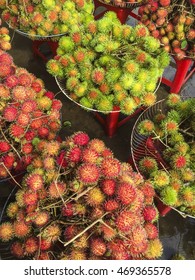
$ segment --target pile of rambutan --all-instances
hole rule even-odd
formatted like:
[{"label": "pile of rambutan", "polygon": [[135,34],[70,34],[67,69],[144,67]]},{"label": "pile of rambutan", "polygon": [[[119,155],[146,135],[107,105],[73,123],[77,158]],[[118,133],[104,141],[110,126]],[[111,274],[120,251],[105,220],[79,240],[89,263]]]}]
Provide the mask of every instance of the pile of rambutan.
[{"label": "pile of rambutan", "polygon": [[21,31],[27,35],[32,39],[37,39],[37,37],[45,37],[54,35],[65,34],[69,30],[80,24],[84,21],[86,22],[92,20],[92,15],[94,8],[94,3],[90,0],[42,0],[44,1],[36,0],[24,0],[26,1],[18,0],[12,1],[2,0],[1,3],[0,9],[2,9],[2,19],[9,24],[11,28]]},{"label": "pile of rambutan", "polygon": [[195,216],[195,98],[190,98],[182,100],[180,96],[176,94],[170,94],[165,100],[161,101],[163,105],[163,110],[156,110],[151,108],[151,111],[155,112],[151,119],[146,119],[138,124],[138,132],[150,140],[149,145],[146,145],[146,155],[138,160],[138,167],[142,175],[153,183],[156,191],[159,196],[165,204],[176,208],[180,211],[190,215]]},{"label": "pile of rambutan", "polygon": [[6,27],[1,27],[1,17],[0,19],[0,49],[5,51],[10,50],[11,46],[10,40],[9,31]]},{"label": "pile of rambutan", "polygon": [[15,193],[15,200],[7,205],[5,216],[7,221],[0,224],[0,240],[9,244],[13,258],[23,259],[92,260],[105,260],[158,259],[162,253],[162,247],[157,226],[158,212],[153,203],[154,191],[152,184],[144,180],[140,174],[134,171],[128,163],[122,163],[114,157],[112,151],[105,146],[104,142],[96,138],[90,140],[88,135],[82,131],[78,131],[60,143],[56,141],[43,141],[36,144],[39,155],[31,162],[21,183],[21,188]]},{"label": "pile of rambutan", "polygon": [[60,38],[56,57],[48,61],[47,65],[47,69],[50,74],[56,77],[59,82],[60,86],[71,99],[87,109],[94,109],[102,112],[107,113],[113,110],[114,106],[120,107],[121,112],[127,115],[132,114],[140,105],[149,106],[155,103],[156,99],[155,92],[159,79],[162,75],[164,68],[168,66],[170,59],[168,54],[160,45],[160,41],[150,36],[147,28],[142,24],[132,27],[126,24],[122,25],[114,12],[107,12],[100,20],[96,21],[85,22],[82,26],[77,26],[77,30],[71,31],[65,36]]},{"label": "pile of rambutan", "polygon": [[61,127],[60,115],[60,111],[62,104],[60,100],[55,99],[54,93],[46,90],[45,87],[44,82],[33,74],[29,73],[26,69],[18,67],[14,64],[12,56],[3,50],[0,50],[0,179],[6,178],[25,170],[26,166],[31,162],[36,153],[34,146],[35,143],[47,140],[51,140],[55,139]]},{"label": "pile of rambutan", "polygon": [[156,0],[152,1],[150,0],[146,0],[144,5],[139,8],[139,13],[141,17],[141,22],[145,24],[148,28],[151,34],[154,38],[158,38],[164,46],[164,49],[168,52],[172,54],[179,60],[187,58],[195,59],[195,34],[194,5],[193,1],[185,0]]}]

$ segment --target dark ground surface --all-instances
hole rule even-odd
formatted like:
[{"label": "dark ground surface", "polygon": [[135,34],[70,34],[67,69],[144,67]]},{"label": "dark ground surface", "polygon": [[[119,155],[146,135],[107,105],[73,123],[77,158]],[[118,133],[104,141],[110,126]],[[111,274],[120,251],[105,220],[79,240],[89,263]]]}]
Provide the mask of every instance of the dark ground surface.
[{"label": "dark ground surface", "polygon": [[[62,117],[62,123],[66,121],[71,121],[71,127],[63,127],[60,133],[61,139],[79,130],[85,131],[92,138],[98,138],[104,141],[107,146],[112,150],[116,158],[122,161],[128,161],[130,154],[130,138],[132,129],[138,115],[129,120],[127,123],[118,129],[116,134],[111,139],[107,136],[101,124],[95,119],[93,114],[84,110],[66,98],[66,97],[61,91],[57,97],[63,102]],[[164,251],[161,260],[169,260],[174,254],[179,253],[183,255],[187,260],[195,259],[195,219],[189,218],[184,218],[174,210],[171,210],[165,217],[160,216],[159,225],[160,238],[163,244]],[[59,89],[54,78],[46,72],[45,63],[39,58],[34,56],[32,50],[32,41],[16,33],[15,34],[12,43],[12,49],[9,53],[14,57],[14,61],[18,66],[27,68],[27,70],[43,80],[47,89],[57,93]],[[7,182],[5,182],[0,184],[0,213],[10,191],[14,187]],[[157,92],[159,99],[162,99],[167,93],[167,89],[161,85]],[[43,45],[42,49],[45,54],[49,50]]]}]

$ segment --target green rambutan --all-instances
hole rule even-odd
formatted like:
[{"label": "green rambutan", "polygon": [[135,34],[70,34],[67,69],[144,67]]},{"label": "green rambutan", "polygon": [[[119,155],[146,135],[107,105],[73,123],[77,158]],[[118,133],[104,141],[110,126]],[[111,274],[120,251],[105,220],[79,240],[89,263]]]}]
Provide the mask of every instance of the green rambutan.
[{"label": "green rambutan", "polygon": [[14,235],[14,232],[12,223],[8,222],[5,222],[1,224],[0,227],[0,237],[1,241],[6,242],[12,239]]},{"label": "green rambutan", "polygon": [[90,240],[90,250],[92,253],[93,254],[96,256],[102,256],[106,253],[107,249],[106,244],[102,238],[97,238],[99,237],[95,238],[94,238]]},{"label": "green rambutan", "polygon": [[143,173],[148,175],[155,171],[157,171],[158,167],[158,165],[155,159],[151,157],[147,156],[143,158],[139,161],[139,168]]},{"label": "green rambutan", "polygon": [[154,239],[158,238],[159,231],[157,227],[157,226],[150,222],[147,222],[144,226],[144,228],[147,234],[148,239]]},{"label": "green rambutan", "polygon": [[[141,93],[143,93],[145,89],[144,84],[140,81],[136,80],[135,79],[133,83],[132,83],[130,91],[133,96],[139,96],[143,94]],[[146,82],[145,87],[147,84]]]},{"label": "green rambutan", "polygon": [[154,92],[156,88],[156,83],[157,85],[156,80],[151,79],[151,80],[145,83],[145,91],[148,92]]},{"label": "green rambutan", "polygon": [[173,145],[179,142],[184,142],[185,141],[183,135],[180,133],[176,131],[174,131],[176,132],[170,135],[170,139],[169,140],[170,144],[174,144]]},{"label": "green rambutan", "polygon": [[139,50],[141,51],[138,51],[135,57],[135,61],[139,64],[143,64],[146,63],[146,62],[148,58],[148,54],[146,52]]},{"label": "green rambutan", "polygon": [[41,96],[43,97],[37,98],[37,101],[36,99],[39,109],[44,110],[48,110],[50,109],[52,104],[52,100],[46,96]]},{"label": "green rambutan", "polygon": [[127,40],[128,41],[133,42],[135,37],[135,33],[133,27],[126,24],[124,25],[122,25],[122,36],[123,40]]},{"label": "green rambutan", "polygon": [[85,82],[79,83],[80,84],[76,86],[74,90],[75,95],[79,97],[83,97],[86,93],[88,89],[88,86],[87,81],[83,81]]},{"label": "green rambutan", "polygon": [[139,64],[135,62],[133,61],[135,60],[128,60],[124,63],[123,67],[125,71],[126,72],[131,74],[134,75],[138,74],[138,71],[140,75],[139,68]]},{"label": "green rambutan", "polygon": [[181,174],[182,180],[186,181],[187,182],[193,182],[195,179],[195,172],[191,169],[193,168],[185,168],[181,170]]},{"label": "green rambutan", "polygon": [[105,198],[105,197],[103,193],[98,187],[95,187],[91,189],[87,192],[86,199],[86,203],[93,207],[95,207],[102,204]]},{"label": "green rambutan", "polygon": [[124,74],[120,77],[120,83],[122,84],[123,88],[127,90],[131,89],[132,85],[134,81],[134,78],[132,74],[126,73]]},{"label": "green rambutan", "polygon": [[54,59],[50,59],[47,63],[46,65],[47,69],[47,70],[51,75],[59,77],[63,77],[63,70],[60,62]]},{"label": "green rambutan", "polygon": [[99,100],[98,101],[97,105],[96,106],[99,111],[102,111],[109,112],[113,110],[113,103],[105,96],[101,96]]},{"label": "green rambutan", "polygon": [[160,41],[152,36],[146,36],[148,37],[143,37],[142,40],[143,46],[146,51],[150,53],[152,53],[158,50],[160,46]]},{"label": "green rambutan", "polygon": [[120,24],[116,25],[118,24],[114,24],[112,28],[112,31],[113,37],[120,40],[122,37],[122,26]]},{"label": "green rambutan", "polygon": [[24,256],[24,244],[22,242],[16,241],[11,244],[11,249],[10,247],[11,252],[15,257],[19,258],[23,258]]},{"label": "green rambutan", "polygon": [[149,34],[148,28],[144,25],[143,24],[139,24],[134,28],[135,36],[139,38],[140,38],[148,36]]},{"label": "green rambutan", "polygon": [[62,197],[65,193],[67,189],[66,184],[67,183],[59,182],[55,181],[57,182],[53,182],[49,185],[48,190],[50,197],[53,199]]},{"label": "green rambutan", "polygon": [[120,200],[122,204],[126,205],[131,204],[134,200],[136,196],[136,190],[134,186],[134,185],[127,183],[120,183],[117,187],[117,199],[119,199]]},{"label": "green rambutan", "polygon": [[13,225],[14,233],[15,236],[19,238],[23,238],[27,236],[31,231],[31,226],[26,223],[22,220],[18,221],[15,221]]},{"label": "green rambutan", "polygon": [[115,178],[119,175],[120,171],[120,161],[115,158],[104,158],[101,165],[101,172],[103,176],[105,176],[106,179],[111,179]]},{"label": "green rambutan", "polygon": [[101,19],[97,21],[97,30],[102,33],[108,34],[111,30],[112,31],[113,22],[111,22],[113,21],[109,18],[104,17],[102,18]]},{"label": "green rambutan", "polygon": [[151,259],[155,259],[161,257],[163,251],[163,247],[161,242],[160,240],[156,238],[157,239],[150,240],[148,244],[148,247],[145,253],[144,252],[144,256],[145,258],[150,260]]},{"label": "green rambutan", "polygon": [[74,50],[75,46],[75,44],[71,38],[66,36],[63,36],[59,41],[59,47],[66,53],[70,53]]},{"label": "green rambutan", "polygon": [[100,89],[101,93],[106,95],[110,93],[110,86],[105,82],[103,82],[99,87],[99,91]]},{"label": "green rambutan", "polygon": [[133,98],[131,97],[127,97],[123,99],[120,104],[120,108],[122,113],[128,115],[132,114],[135,110],[137,106]]},{"label": "green rambutan", "polygon": [[116,218],[116,226],[121,232],[126,233],[130,231],[132,227],[140,223],[140,217],[139,219],[138,215],[131,211],[127,211],[125,210],[121,212],[120,212]]},{"label": "green rambutan", "polygon": [[142,96],[142,104],[148,107],[154,105],[156,101],[157,98],[155,93],[151,92],[145,92]]},{"label": "green rambutan", "polygon": [[79,48],[75,50],[73,54],[74,57],[76,62],[78,63],[82,63],[86,58],[86,52],[84,48]]},{"label": "green rambutan", "polygon": [[168,173],[167,175],[167,172],[163,170],[159,170],[155,172],[153,176],[154,187],[155,186],[157,188],[161,188],[167,186],[170,182],[170,177]]},{"label": "green rambutan", "polygon": [[149,135],[154,131],[155,127],[153,121],[149,120],[150,119],[146,119],[142,121],[138,124],[138,130],[140,134],[148,136]]},{"label": "green rambutan", "polygon": [[[114,101],[117,105],[120,104],[120,105],[121,107],[120,106],[120,110],[122,106],[121,105],[120,102],[121,104],[122,102],[124,107],[125,107],[125,100],[124,103],[123,102],[123,100],[127,99],[128,98],[128,94],[126,90],[120,90],[122,91],[115,92],[114,95]],[[124,109],[123,107],[124,111],[123,113],[125,114],[125,110],[126,112],[125,108]],[[131,109],[130,110],[131,112]],[[128,113],[128,110],[127,111]]]},{"label": "green rambutan", "polygon": [[175,107],[176,106],[181,102],[181,98],[180,95],[174,93],[170,93],[172,94],[169,94],[166,100],[167,105],[171,107]]},{"label": "green rambutan", "polygon": [[160,192],[160,196],[163,201],[166,205],[172,206],[176,205],[177,201],[177,191],[171,186],[165,186]]},{"label": "green rambutan", "polygon": [[104,80],[105,76],[105,72],[103,68],[96,68],[92,71],[91,75],[92,81],[97,84],[101,84]]},{"label": "green rambutan", "polygon": [[195,188],[194,186],[186,185],[188,186],[184,186],[179,190],[178,197],[181,202],[182,200],[182,204],[186,206],[194,206],[195,204]]},{"label": "green rambutan", "polygon": [[107,71],[106,72],[106,79],[109,84],[109,85],[113,85],[113,83],[117,82],[119,78],[120,78],[122,73],[121,69],[112,67]]},{"label": "green rambutan", "polygon": [[178,130],[178,123],[176,121],[166,118],[162,123],[162,128],[164,128],[167,134],[173,134],[177,132]]},{"label": "green rambutan", "polygon": [[78,167],[77,172],[78,179],[84,184],[96,184],[99,179],[100,175],[100,171],[98,167],[94,164],[86,163],[84,163]]}]

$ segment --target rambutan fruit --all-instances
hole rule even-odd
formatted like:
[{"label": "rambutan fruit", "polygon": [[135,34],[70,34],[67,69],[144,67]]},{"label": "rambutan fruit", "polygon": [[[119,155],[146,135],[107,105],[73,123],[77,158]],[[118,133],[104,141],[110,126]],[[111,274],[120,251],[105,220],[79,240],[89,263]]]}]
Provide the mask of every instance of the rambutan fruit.
[{"label": "rambutan fruit", "polygon": [[126,115],[128,115],[132,114],[135,110],[137,106],[133,98],[131,97],[125,97],[120,103],[120,108],[122,113]]},{"label": "rambutan fruit", "polygon": [[71,91],[75,89],[76,85],[77,87],[79,83],[79,80],[75,77],[71,77],[67,79],[66,84],[66,88]]},{"label": "rambutan fruit", "polygon": [[183,168],[185,169],[181,170],[181,174],[182,180],[183,180],[187,182],[193,182],[195,179],[195,174],[193,170],[189,168]]},{"label": "rambutan fruit", "polygon": [[52,103],[51,99],[46,96],[43,96],[41,97],[36,100],[38,105],[39,109],[44,110],[49,110],[51,107]]},{"label": "rambutan fruit", "polygon": [[146,205],[143,210],[143,216],[145,221],[149,222],[153,222],[157,220],[158,218],[158,212],[157,208],[153,205]]},{"label": "rambutan fruit", "polygon": [[31,154],[33,150],[33,145],[30,143],[26,143],[22,145],[21,148],[22,153],[26,155]]},{"label": "rambutan fruit", "polygon": [[40,250],[41,250],[45,251],[50,249],[52,245],[51,240],[41,238],[40,243],[39,241]]},{"label": "rambutan fruit", "polygon": [[115,211],[119,208],[119,204],[117,200],[113,199],[108,199],[104,204],[104,209],[109,212]]},{"label": "rambutan fruit", "polygon": [[104,194],[109,195],[107,196],[111,196],[114,195],[116,188],[116,181],[112,179],[104,179],[101,183],[101,188]]},{"label": "rambutan fruit", "polygon": [[59,61],[52,59],[50,59],[47,63],[46,65],[47,69],[47,70],[51,75],[59,77],[63,77],[63,71],[61,63]]},{"label": "rambutan fruit", "polygon": [[59,43],[59,47],[63,49],[65,53],[71,53],[74,49],[75,45],[73,41],[70,37],[66,36],[64,36],[60,38]]},{"label": "rambutan fruit", "polygon": [[92,71],[91,75],[92,81],[97,84],[101,84],[104,80],[105,76],[105,72],[103,68],[96,68]]},{"label": "rambutan fruit", "polygon": [[47,156],[49,157],[45,157],[43,161],[43,163],[44,169],[49,170],[51,170],[55,168],[55,161],[53,157]]},{"label": "rambutan fruit", "polygon": [[188,152],[190,147],[189,146],[186,142],[179,142],[181,143],[177,143],[174,147],[174,148],[179,154],[184,155]]},{"label": "rambutan fruit", "polygon": [[140,223],[140,218],[137,213],[135,213],[131,211],[123,210],[125,211],[121,211],[116,218],[116,226],[121,232],[125,233],[129,232],[132,227]]},{"label": "rambutan fruit", "polygon": [[20,101],[18,102],[25,101],[27,98],[27,89],[23,86],[19,86],[19,85],[15,87],[12,90],[12,96],[15,101]]},{"label": "rambutan fruit", "polygon": [[98,101],[97,105],[96,106],[99,111],[109,112],[113,110],[113,105],[111,101],[105,96],[102,96]]},{"label": "rambutan fruit", "polygon": [[12,89],[10,88],[13,88],[19,84],[19,81],[17,76],[15,75],[11,75],[7,77],[6,78],[4,83],[8,88]]},{"label": "rambutan fruit", "polygon": [[123,74],[120,78],[120,83],[122,84],[123,88],[127,90],[131,89],[131,87],[134,81],[134,79],[133,75],[129,73],[127,73]]},{"label": "rambutan fruit", "polygon": [[1,241],[6,242],[12,239],[14,235],[14,232],[12,223],[8,222],[5,222],[1,224],[0,227],[0,237]]},{"label": "rambutan fruit", "polygon": [[[129,242],[131,246],[133,245],[137,247],[139,247],[142,249],[139,252],[139,253],[143,253],[143,251],[142,251],[145,246],[142,247],[141,244],[143,244],[147,242],[147,233],[145,229],[142,225],[136,225],[133,229],[129,236],[130,240],[130,242],[128,240],[127,245],[129,245]],[[147,245],[146,247],[147,248]]]},{"label": "rambutan fruit", "polygon": [[67,187],[66,189],[66,184],[62,182],[53,182],[49,185],[48,190],[49,194],[52,199],[57,198],[59,198],[65,194]]},{"label": "rambutan fruit", "polygon": [[98,153],[101,154],[104,150],[106,148],[105,144],[102,140],[98,139],[93,139],[89,141],[88,145],[89,145],[88,147],[94,150]]},{"label": "rambutan fruit", "polygon": [[171,165],[174,169],[179,170],[186,167],[188,163],[189,158],[188,157],[187,155],[182,155],[178,153],[178,154],[173,155],[171,158]]},{"label": "rambutan fruit", "polygon": [[7,216],[12,219],[16,216],[17,212],[18,214],[19,207],[17,203],[18,202],[11,202],[7,207],[6,212]]},{"label": "rambutan fruit", "polygon": [[6,120],[4,121],[13,122],[15,120],[16,120],[17,115],[18,113],[18,109],[15,107],[10,105],[10,106],[5,107],[4,111],[3,112],[3,118]]},{"label": "rambutan fruit", "polygon": [[151,134],[155,128],[153,121],[149,120],[150,119],[146,119],[142,121],[138,124],[138,130],[140,134],[145,135],[146,135],[146,136]]},{"label": "rambutan fruit", "polygon": [[11,66],[5,63],[0,63],[0,77],[3,78],[4,78],[12,74],[13,70]]},{"label": "rambutan fruit", "polygon": [[8,87],[3,84],[0,84],[0,98],[4,100],[4,99],[7,100],[11,97],[10,91]]},{"label": "rambutan fruit", "polygon": [[73,242],[73,246],[76,248],[81,249],[85,249],[87,248],[89,244],[87,243],[89,243],[88,240],[88,235],[86,232],[84,233],[78,238]]},{"label": "rambutan fruit", "polygon": [[157,188],[161,188],[167,186],[170,182],[170,178],[168,173],[167,175],[167,172],[163,170],[159,170],[155,172],[153,178],[154,186]]},{"label": "rambutan fruit", "polygon": [[96,256],[103,256],[106,252],[107,249],[106,244],[103,240],[104,239],[100,238],[96,237],[98,238],[94,238],[90,240],[90,251]]},{"label": "rambutan fruit", "polygon": [[85,133],[81,131],[79,131],[77,132],[72,135],[72,139],[75,145],[84,146],[88,144],[89,142],[89,136]]},{"label": "rambutan fruit", "polygon": [[43,176],[35,173],[36,174],[31,173],[33,174],[28,175],[26,179],[26,183],[29,188],[34,191],[38,191],[38,190],[42,189],[44,181],[43,178]]},{"label": "rambutan fruit", "polygon": [[105,197],[101,190],[100,191],[99,187],[95,187],[91,189],[87,192],[86,199],[86,203],[93,207],[95,207],[102,204],[104,201]]},{"label": "rambutan fruit", "polygon": [[[114,102],[115,100],[116,104],[120,104],[124,99],[128,97],[128,94],[126,90],[122,89],[123,88],[120,85],[120,83],[115,83],[112,89],[114,92]],[[120,88],[121,88],[121,90],[119,90]]]},{"label": "rambutan fruit", "polygon": [[39,238],[35,237],[31,236],[33,237],[29,237],[25,240],[24,247],[25,255],[31,255],[35,254],[35,253],[39,248],[38,239]]},{"label": "rambutan fruit", "polygon": [[156,101],[156,97],[157,98],[155,93],[151,92],[145,92],[142,96],[142,101],[143,105],[147,106],[148,107],[154,105]]},{"label": "rambutan fruit", "polygon": [[22,112],[18,114],[20,115],[17,116],[17,120],[16,120],[18,124],[22,126],[23,127],[27,127],[27,126],[30,122],[30,118],[29,114],[27,114]]},{"label": "rambutan fruit", "polygon": [[11,148],[10,144],[6,141],[4,140],[0,140],[0,152],[3,153],[8,152]]},{"label": "rambutan fruit", "polygon": [[26,223],[22,220],[18,221],[15,221],[13,225],[14,233],[15,236],[19,238],[23,238],[27,236],[30,232],[31,230],[31,226]]},{"label": "rambutan fruit", "polygon": [[14,124],[11,124],[9,128],[10,134],[16,141],[19,139],[21,139],[24,135],[25,131],[23,127],[19,125],[12,123]]},{"label": "rambutan fruit", "polygon": [[27,190],[24,194],[23,196],[23,200],[25,205],[35,205],[37,203],[38,199],[38,197],[37,193],[31,190]]},{"label": "rambutan fruit", "polygon": [[156,83],[157,85],[156,80],[155,78],[155,80],[151,79],[151,80],[145,83],[145,91],[148,92],[154,92],[156,88]]},{"label": "rambutan fruit", "polygon": [[179,191],[178,198],[183,202],[181,203],[187,206],[194,206],[195,204],[195,187],[191,186],[183,186]]},{"label": "rambutan fruit", "polygon": [[151,157],[147,156],[143,158],[139,161],[139,169],[143,172],[148,175],[152,172],[157,171],[158,167],[158,165],[155,159]]},{"label": "rambutan fruit", "polygon": [[177,200],[177,192],[173,187],[169,186],[165,186],[160,192],[160,196],[163,201],[166,205],[173,206],[176,204]]},{"label": "rambutan fruit", "polygon": [[119,199],[120,200],[122,204],[126,205],[130,204],[134,201],[136,194],[136,190],[134,186],[134,185],[127,183],[123,182],[125,183],[119,183],[117,187],[117,199]]},{"label": "rambutan fruit", "polygon": [[60,143],[57,141],[49,141],[51,142],[46,142],[44,146],[44,154],[46,154],[50,156],[54,156],[58,155],[58,153],[60,149]]},{"label": "rambutan fruit", "polygon": [[43,138],[47,138],[49,135],[49,128],[47,127],[41,126],[43,127],[38,128],[38,133],[39,137]]},{"label": "rambutan fruit", "polygon": [[55,223],[51,224],[45,228],[42,232],[42,238],[45,239],[50,240],[48,241],[54,242],[58,240],[61,234],[61,229],[59,225]]},{"label": "rambutan fruit", "polygon": [[81,249],[73,249],[70,254],[70,260],[86,260],[87,258],[86,253]]},{"label": "rambutan fruit", "polygon": [[124,64],[123,66],[126,73],[126,70],[128,74],[129,73],[133,75],[136,75],[139,71],[139,64],[135,62],[132,60],[127,60]]},{"label": "rambutan fruit", "polygon": [[102,234],[104,239],[107,241],[109,241],[116,237],[117,233],[115,229],[111,227],[113,226],[109,224],[111,223],[101,223],[98,229]]},{"label": "rambutan fruit", "polygon": [[24,257],[24,244],[22,242],[16,241],[14,242],[13,242],[10,249],[12,254],[16,257],[19,258],[19,259]]},{"label": "rambutan fruit", "polygon": [[99,86],[99,90],[104,94],[105,94],[105,95],[110,93],[110,89],[109,85],[105,82],[103,83]]},{"label": "rambutan fruit", "polygon": [[157,226],[150,222],[147,222],[144,226],[144,228],[147,234],[148,239],[154,239],[158,238],[159,231],[158,230]]},{"label": "rambutan fruit", "polygon": [[30,74],[28,73],[20,73],[22,74],[18,75],[18,82],[21,86],[30,87],[31,85],[32,79]]},{"label": "rambutan fruit", "polygon": [[11,152],[7,154],[6,154],[2,157],[2,161],[5,166],[9,169],[11,169],[13,167],[16,160],[15,155],[15,154]]},{"label": "rambutan fruit", "polygon": [[17,204],[20,206],[18,207],[24,207],[25,206],[24,199],[23,197],[26,191],[24,188],[22,189],[20,189],[17,191],[15,196]]},{"label": "rambutan fruit", "polygon": [[70,164],[73,163],[77,163],[79,162],[81,158],[81,154],[82,152],[80,148],[76,146],[71,148],[67,151],[66,155],[66,159]]},{"label": "rambutan fruit", "polygon": [[114,178],[118,176],[120,172],[120,161],[115,158],[104,158],[101,165],[101,172],[103,176],[105,176],[106,179],[110,179]]},{"label": "rambutan fruit", "polygon": [[162,122],[162,126],[165,130],[167,134],[173,134],[177,132],[178,130],[178,123],[175,121],[167,118],[167,119]]},{"label": "rambutan fruit", "polygon": [[148,248],[147,249],[145,253],[144,251],[144,256],[145,258],[150,260],[151,259],[155,259],[161,257],[163,251],[163,247],[161,242],[160,240],[156,238],[157,239],[150,240],[148,244]]},{"label": "rambutan fruit", "polygon": [[89,148],[85,148],[82,152],[82,161],[85,162],[95,164],[99,164],[99,160],[100,158],[98,153],[94,150]]},{"label": "rambutan fruit", "polygon": [[153,186],[151,182],[149,181],[145,181],[143,182],[145,183],[141,184],[140,189],[146,198],[150,198],[153,199],[155,195],[155,191]]},{"label": "rambutan fruit", "polygon": [[149,34],[148,28],[144,25],[143,24],[139,24],[134,28],[135,36],[136,37],[140,38],[148,36]]},{"label": "rambutan fruit", "polygon": [[38,227],[42,227],[46,225],[48,222],[50,217],[49,212],[45,211],[40,211],[36,212],[35,220],[34,218],[33,220],[34,224]]}]

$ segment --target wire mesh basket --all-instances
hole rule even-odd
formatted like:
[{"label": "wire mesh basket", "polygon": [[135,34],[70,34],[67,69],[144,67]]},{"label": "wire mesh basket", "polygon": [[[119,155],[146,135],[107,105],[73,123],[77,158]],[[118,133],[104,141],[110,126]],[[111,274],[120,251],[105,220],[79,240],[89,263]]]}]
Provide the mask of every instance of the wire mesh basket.
[{"label": "wire mesh basket", "polygon": [[143,1],[131,2],[128,0],[124,1],[126,0],[97,0],[100,2],[109,6],[118,7],[130,9],[132,10],[142,5],[143,3]]},{"label": "wire mesh basket", "polygon": [[[162,154],[163,148],[161,143],[158,139],[154,140],[151,136],[146,136],[139,133],[138,128],[139,125],[143,120],[148,119],[152,121],[157,113],[167,114],[165,113],[167,113],[169,109],[166,105],[166,99],[162,99],[154,104],[153,106],[149,107],[142,112],[137,119],[133,127],[130,140],[130,148],[133,164],[137,172],[142,173],[139,168],[139,161],[143,158],[148,156],[153,158],[157,161],[159,168],[160,169],[165,168],[169,168],[167,164],[163,158],[163,152]],[[167,206],[171,208],[178,212],[181,216],[186,217],[195,218],[195,217],[189,214],[183,212],[172,206]],[[184,100],[192,97],[188,94],[181,96],[182,100]],[[159,196],[158,199],[159,199],[163,202],[160,198]]]}]

